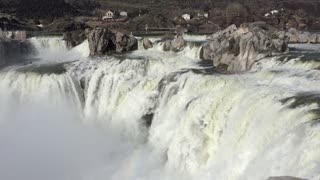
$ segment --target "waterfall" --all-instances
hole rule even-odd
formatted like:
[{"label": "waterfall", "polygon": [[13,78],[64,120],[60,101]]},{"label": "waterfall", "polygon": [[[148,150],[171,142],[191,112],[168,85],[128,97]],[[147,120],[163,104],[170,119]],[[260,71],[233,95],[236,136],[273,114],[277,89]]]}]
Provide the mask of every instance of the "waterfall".
[{"label": "waterfall", "polygon": [[38,52],[43,50],[54,51],[63,51],[67,49],[66,43],[63,39],[62,37],[34,37],[29,39],[28,39],[34,46]]},{"label": "waterfall", "polygon": [[[180,52],[177,53],[188,58],[195,59],[200,59],[201,57],[202,43],[200,42],[187,42],[187,44],[185,48]],[[151,51],[155,51],[164,52],[165,46],[165,42],[161,41],[157,41],[153,42],[153,47],[147,50]],[[138,49],[141,50],[145,50],[145,48],[143,46],[143,40],[139,40],[138,43]]]},{"label": "waterfall", "polygon": [[[78,111],[82,109],[83,98],[80,86],[72,77],[67,74],[63,73],[63,68],[58,66],[42,66],[36,67],[30,66],[25,68],[21,68],[0,73],[0,86],[1,90],[0,93],[0,97],[5,98],[9,100],[12,98],[16,100],[20,103],[39,102],[46,101],[51,104],[59,104],[62,102],[68,102],[74,109]],[[6,103],[6,101],[1,101],[2,103]],[[44,73],[42,71],[48,71]]]},{"label": "waterfall", "polygon": [[[320,158],[319,149],[314,147],[320,146],[319,135],[319,125],[313,120],[319,118],[313,111],[319,108],[317,104],[310,102],[292,109],[291,104],[295,102],[300,93],[307,93],[320,90],[314,82],[319,74],[314,74],[307,73],[303,76],[293,77],[296,72],[286,72],[287,74],[280,77],[276,76],[268,70],[253,74],[235,75],[206,75],[200,74],[196,71],[189,71],[180,66],[172,69],[172,62],[151,61],[132,60],[119,62],[109,62],[98,69],[90,80],[86,108],[86,113],[104,117],[111,126],[122,126],[123,132],[128,133],[128,137],[145,136],[146,127],[143,117],[147,114],[154,114],[147,140],[160,155],[166,157],[168,167],[189,173],[196,178],[201,176],[200,172],[208,172],[203,175],[203,179],[265,179],[271,175],[291,175],[300,177],[311,178],[319,174]],[[284,101],[287,97],[291,100]],[[291,156],[286,156],[287,152]]]},{"label": "waterfall", "polygon": [[[271,176],[281,176],[288,175],[311,179],[320,176],[320,125],[319,121],[320,73],[314,66],[306,66],[306,60],[299,58],[281,57],[265,60],[269,63],[256,64],[254,71],[241,74],[225,75],[217,73],[212,69],[201,67],[197,55],[201,49],[195,42],[189,42],[184,51],[178,53],[161,51],[159,43],[149,50],[140,50],[123,55],[108,56],[69,63],[61,63],[45,66],[27,66],[0,73],[0,119],[8,119],[6,111],[14,113],[11,109],[6,108],[9,102],[29,103],[44,102],[53,106],[60,106],[59,101],[68,102],[66,110],[74,108],[81,116],[74,120],[89,126],[99,126],[93,130],[112,133],[97,139],[97,143],[89,145],[105,152],[98,156],[99,162],[93,166],[98,169],[90,171],[85,177],[71,179],[130,179],[196,179],[205,180],[214,179],[237,180],[266,179]],[[85,42],[78,49],[87,49]],[[104,137],[108,143],[104,147]],[[95,138],[87,141],[96,142]],[[121,145],[124,138],[126,143]],[[86,170],[77,171],[82,173]]]},{"label": "waterfall", "polygon": [[188,34],[184,34],[183,37],[186,41],[191,42],[202,42],[207,41],[208,37],[207,35],[196,35]]},{"label": "waterfall", "polygon": [[68,49],[66,43],[63,39],[62,37],[34,37],[27,40],[34,46],[36,57],[42,60],[42,61],[51,62],[57,62],[72,61],[82,59],[88,57],[90,53],[87,39],[81,44],[74,48],[70,49]]}]

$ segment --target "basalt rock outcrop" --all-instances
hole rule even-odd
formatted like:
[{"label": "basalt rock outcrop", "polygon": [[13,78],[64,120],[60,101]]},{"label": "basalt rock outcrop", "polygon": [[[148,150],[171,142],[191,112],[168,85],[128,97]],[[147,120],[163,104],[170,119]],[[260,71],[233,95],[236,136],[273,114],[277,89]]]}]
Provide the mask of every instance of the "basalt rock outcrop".
[{"label": "basalt rock outcrop", "polygon": [[298,29],[291,28],[287,33],[288,38],[289,36],[289,43],[320,43],[320,34],[316,33],[312,34],[312,33],[301,31],[296,30]]},{"label": "basalt rock outcrop", "polygon": [[85,23],[80,21],[75,21],[71,20],[59,19],[61,20],[57,20],[49,26],[45,28],[49,30],[49,31],[56,32],[63,32],[63,39],[67,42],[67,46],[70,48],[74,47],[80,44],[85,40],[87,39],[87,36],[90,31],[90,27]]},{"label": "basalt rock outcrop", "polygon": [[89,29],[87,29],[83,31],[79,30],[67,32],[63,33],[63,38],[66,42],[67,43],[67,47],[72,48],[79,45],[84,41],[87,39],[87,35],[89,34]]},{"label": "basalt rock outcrop", "polygon": [[178,52],[182,50],[186,47],[187,43],[183,38],[183,36],[182,35],[178,35],[175,39],[171,41],[171,50],[175,52]]},{"label": "basalt rock outcrop", "polygon": [[126,52],[130,51],[137,50],[138,46],[138,42],[135,38],[123,33],[119,32],[113,32],[108,29],[104,28],[94,28],[87,36],[89,43],[90,55],[99,55],[108,53],[113,52]]},{"label": "basalt rock outcrop", "polygon": [[138,43],[137,39],[126,34],[120,32],[116,32],[112,38],[111,39],[114,44],[115,44],[116,48],[116,52],[126,52],[136,50],[138,49]]},{"label": "basalt rock outcrop", "polygon": [[151,41],[147,38],[143,38],[142,43],[143,41],[143,46],[145,49],[149,49],[153,47],[153,45]]},{"label": "basalt rock outcrop", "polygon": [[278,33],[265,24],[263,23],[255,23],[251,24],[242,24],[239,29],[234,25],[232,25],[227,28],[212,35],[209,39],[209,41],[204,44],[203,49],[202,58],[206,60],[213,60],[213,66],[230,73],[235,73],[242,72],[250,70],[253,64],[258,61],[264,58],[273,56],[277,54],[287,52],[288,48],[288,39],[284,32]]},{"label": "basalt rock outcrop", "polygon": [[[163,43],[163,51],[168,51],[179,52],[183,50],[187,45],[187,41],[185,40],[184,39],[182,35],[177,35],[177,36],[170,38],[165,37],[161,40],[160,40],[155,43]],[[149,40],[150,39],[144,38],[142,42],[143,44],[144,49],[149,49],[153,47],[153,43]]]}]

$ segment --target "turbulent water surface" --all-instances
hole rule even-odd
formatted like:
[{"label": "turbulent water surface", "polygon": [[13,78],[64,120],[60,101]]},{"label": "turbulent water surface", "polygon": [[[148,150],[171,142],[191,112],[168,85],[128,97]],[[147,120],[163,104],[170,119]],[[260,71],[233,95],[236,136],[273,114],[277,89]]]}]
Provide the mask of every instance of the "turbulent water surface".
[{"label": "turbulent water surface", "polygon": [[210,180],[251,180],[266,179],[271,176],[287,175],[318,180],[320,173],[320,108],[320,62],[319,45],[292,45],[292,52],[284,56],[266,59],[256,64],[251,72],[234,75],[219,74],[199,59],[201,47],[195,40],[204,41],[204,37],[185,36],[190,41],[187,48],[180,53],[162,52],[163,44],[159,43],[149,50],[140,49],[132,53],[92,58],[88,58],[88,42],[84,43],[74,49],[68,50],[61,38],[34,38],[29,40],[37,51],[37,61],[27,65],[10,67],[2,70],[0,76],[0,179],[7,180],[106,180]]}]

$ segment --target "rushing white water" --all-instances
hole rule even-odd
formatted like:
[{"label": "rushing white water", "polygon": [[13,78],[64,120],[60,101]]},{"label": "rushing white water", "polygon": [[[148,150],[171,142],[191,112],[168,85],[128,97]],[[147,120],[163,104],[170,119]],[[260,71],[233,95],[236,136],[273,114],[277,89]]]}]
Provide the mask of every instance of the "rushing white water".
[{"label": "rushing white water", "polygon": [[[201,52],[202,48],[202,44],[198,42],[187,42],[187,44],[185,48],[181,51],[182,52],[177,53],[185,57],[193,59],[200,59]],[[164,52],[165,46],[165,42],[161,41],[155,41],[157,42],[153,42],[153,47],[147,50],[152,51]],[[144,46],[143,48],[143,44],[142,40],[140,40],[138,45],[138,49],[141,50],[145,50]]]},{"label": "rushing white water", "polygon": [[46,63],[54,62],[61,62],[72,61],[82,59],[88,57],[89,55],[88,41],[87,40],[83,42],[83,43],[72,49],[68,49],[66,43],[63,39],[62,37],[33,37],[35,38],[30,38],[29,41],[33,46],[35,49],[36,57],[37,57]]},{"label": "rushing white water", "polygon": [[202,42],[207,41],[208,37],[207,35],[196,35],[188,34],[184,34],[183,37],[186,41],[193,42]]},{"label": "rushing white water", "polygon": [[[118,56],[97,58],[86,61],[79,61],[63,65],[65,71],[59,67],[49,68],[29,66],[0,73],[0,145],[7,148],[0,150],[1,159],[6,157],[4,161],[0,161],[0,179],[15,180],[22,179],[90,179],[94,180],[111,179],[118,180],[163,179],[174,180],[178,179],[203,180],[216,179],[237,180],[266,179],[270,176],[288,175],[312,179],[320,176],[320,132],[319,113],[320,75],[316,62],[312,65],[298,57],[285,60],[278,58],[269,59],[255,65],[255,71],[236,75],[224,75],[216,73],[213,70],[199,66],[198,51],[189,51],[177,53],[160,51],[155,48],[147,50],[139,50],[129,54]],[[37,173],[37,167],[42,173]]]}]

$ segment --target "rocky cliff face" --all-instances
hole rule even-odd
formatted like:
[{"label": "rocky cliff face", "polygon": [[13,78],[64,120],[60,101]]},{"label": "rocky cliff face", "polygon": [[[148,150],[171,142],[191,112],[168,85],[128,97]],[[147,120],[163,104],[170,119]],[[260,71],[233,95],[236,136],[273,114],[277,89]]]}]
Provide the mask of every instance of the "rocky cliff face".
[{"label": "rocky cliff face", "polygon": [[[58,27],[49,30],[53,30],[53,32],[64,32],[63,35],[63,39],[67,42],[67,46],[70,48],[74,47],[80,44],[86,39],[87,39],[87,36],[90,31],[90,29],[88,25],[82,22],[74,22],[70,23],[60,23],[62,24],[57,23]],[[63,27],[62,29],[60,28]],[[57,30],[54,30],[55,29]]]},{"label": "rocky cliff face", "polygon": [[133,37],[129,36],[129,35],[118,32],[113,32],[107,29],[103,28],[95,28],[87,36],[89,43],[90,54],[92,55],[96,55],[105,54],[111,52],[126,52],[134,50],[137,50],[138,46],[138,41]]},{"label": "rocky cliff face", "polygon": [[228,72],[234,73],[246,71],[250,70],[253,63],[262,59],[263,58],[272,56],[277,54],[286,52],[288,49],[288,38],[286,37],[284,32],[276,34],[264,24],[254,23],[256,24],[243,24],[239,29],[234,25],[232,25],[227,28],[212,35],[207,43],[204,44],[203,49],[203,59],[213,61],[213,66],[221,69]]}]

